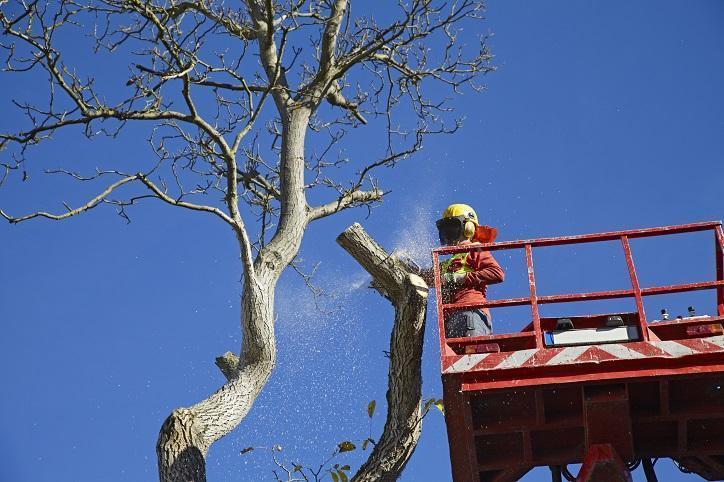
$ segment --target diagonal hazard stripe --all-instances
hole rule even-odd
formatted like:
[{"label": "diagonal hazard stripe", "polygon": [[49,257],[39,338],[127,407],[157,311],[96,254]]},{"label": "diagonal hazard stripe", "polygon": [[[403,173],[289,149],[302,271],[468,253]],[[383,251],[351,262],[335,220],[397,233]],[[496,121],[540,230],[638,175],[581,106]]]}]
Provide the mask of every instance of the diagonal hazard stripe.
[{"label": "diagonal hazard stripe", "polygon": [[509,357],[515,354],[515,352],[496,352],[494,353],[490,353],[488,357],[483,360],[473,368],[475,370],[492,369],[497,367],[504,361]]},{"label": "diagonal hazard stripe", "polygon": [[645,358],[647,356],[626,346],[621,344],[603,344],[597,346],[598,349],[607,353],[611,355],[615,358],[624,359],[638,359]]},{"label": "diagonal hazard stripe", "polygon": [[671,356],[660,348],[655,344],[659,342],[638,342],[636,343],[632,343],[627,345],[628,348],[637,352],[641,354],[646,358],[653,357],[667,357]]},{"label": "diagonal hazard stripe", "polygon": [[664,341],[660,342],[656,342],[656,346],[665,352],[669,355],[673,357],[678,357],[690,355],[698,353],[698,352],[680,343],[673,341]]},{"label": "diagonal hazard stripe", "polygon": [[[724,336],[717,336],[715,337],[711,337],[702,339],[702,341],[706,343],[706,344],[713,345],[719,348],[720,349],[724,349]],[[709,349],[706,351],[710,351]]]},{"label": "diagonal hazard stripe", "polygon": [[453,355],[455,356],[449,355],[451,356],[443,356],[442,359],[442,371],[443,373],[447,372],[448,368],[461,358],[461,356],[459,355]]},{"label": "diagonal hazard stripe", "polygon": [[586,351],[590,346],[576,346],[574,347],[566,348],[561,351],[547,362],[546,365],[555,365],[569,363],[573,361]]},{"label": "diagonal hazard stripe", "polygon": [[565,349],[562,348],[546,348],[548,349],[539,350],[529,359],[520,366],[530,367],[531,366],[540,366],[545,365],[553,358],[559,353]]},{"label": "diagonal hazard stripe", "polygon": [[480,370],[497,369],[511,369],[523,367],[545,366],[602,361],[618,359],[642,359],[656,357],[676,358],[696,354],[718,352],[724,350],[724,336],[707,337],[687,340],[605,344],[577,346],[563,348],[529,349],[510,352],[505,352],[464,355],[457,359],[444,369],[442,373],[455,373]]},{"label": "diagonal hazard stripe", "polygon": [[457,361],[445,370],[445,373],[455,373],[459,372],[468,371],[473,367],[486,358],[489,354],[471,354],[469,355],[464,355]]},{"label": "diagonal hazard stripe", "polygon": [[575,360],[576,363],[581,362],[593,362],[597,363],[599,362],[618,359],[620,358],[617,354],[613,354],[606,350],[603,350],[602,347],[596,346],[591,346]]},{"label": "diagonal hazard stripe", "polygon": [[693,339],[679,340],[678,342],[683,345],[697,352],[704,352],[702,353],[710,352],[714,348],[716,352],[717,350],[711,345],[715,345],[715,343],[708,343],[706,338],[697,338]]},{"label": "diagonal hazard stripe", "polygon": [[530,359],[537,353],[538,349],[529,349],[527,350],[522,350],[514,352],[494,368],[500,369],[516,368],[521,366]]}]

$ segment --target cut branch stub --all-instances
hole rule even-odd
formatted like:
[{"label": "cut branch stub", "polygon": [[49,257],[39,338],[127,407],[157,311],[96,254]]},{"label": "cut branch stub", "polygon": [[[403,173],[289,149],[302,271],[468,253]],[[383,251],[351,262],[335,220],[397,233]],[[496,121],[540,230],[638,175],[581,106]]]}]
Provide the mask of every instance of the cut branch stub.
[{"label": "cut branch stub", "polygon": [[390,255],[375,241],[365,232],[361,225],[355,223],[337,237],[337,242],[373,277],[373,286],[379,290],[383,290],[382,294],[395,302],[403,293],[406,279],[409,273],[406,264]]},{"label": "cut branch stub", "polygon": [[353,477],[352,482],[396,481],[415,450],[421,431],[422,414],[421,409],[421,365],[428,292],[427,284],[417,275],[410,272],[408,265],[390,255],[366,233],[359,224],[353,224],[337,238],[338,243],[356,259],[373,278],[373,286],[392,302],[395,307],[395,319],[390,342],[390,361],[387,396],[388,412],[383,432],[368,459]]},{"label": "cut branch stub", "polygon": [[215,362],[217,366],[227,379],[227,380],[231,380],[237,376],[238,372],[239,357],[232,353],[227,351],[227,352],[220,356],[216,357]]}]

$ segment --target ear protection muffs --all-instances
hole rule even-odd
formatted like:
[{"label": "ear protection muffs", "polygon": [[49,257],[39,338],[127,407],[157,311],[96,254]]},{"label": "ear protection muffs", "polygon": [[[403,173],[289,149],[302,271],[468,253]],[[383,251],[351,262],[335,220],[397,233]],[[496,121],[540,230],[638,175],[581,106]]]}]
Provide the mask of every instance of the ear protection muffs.
[{"label": "ear protection muffs", "polygon": [[467,221],[464,223],[463,236],[467,239],[471,239],[475,233],[476,229],[476,224],[471,221]]}]

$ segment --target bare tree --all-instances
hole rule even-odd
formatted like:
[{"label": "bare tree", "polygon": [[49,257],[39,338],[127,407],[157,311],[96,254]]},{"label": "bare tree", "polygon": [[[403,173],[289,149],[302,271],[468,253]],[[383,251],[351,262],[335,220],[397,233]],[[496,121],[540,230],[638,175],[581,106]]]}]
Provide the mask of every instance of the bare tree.
[{"label": "bare tree", "polygon": [[[12,224],[40,217],[61,221],[103,205],[111,205],[130,223],[129,207],[154,198],[172,206],[211,215],[230,227],[238,242],[243,278],[240,322],[242,341],[238,356],[228,353],[216,360],[228,381],[213,394],[193,406],[174,410],[162,425],[156,449],[161,481],[205,480],[205,457],[210,445],[234,429],[248,413],[275,366],[274,301],[276,283],[285,267],[297,267],[296,259],[306,227],[314,221],[353,207],[371,207],[387,193],[374,176],[379,169],[392,167],[421,149],[427,135],[454,133],[460,124],[445,101],[465,88],[479,89],[474,79],[492,69],[484,35],[477,35],[484,6],[480,1],[398,0],[373,13],[373,5],[353,5],[347,0],[250,0],[229,3],[222,0],[15,0],[0,0],[0,17],[6,74],[47,76],[47,91],[34,99],[13,101],[28,123],[16,131],[0,134],[0,186],[12,177],[24,179],[34,146],[67,129],[85,136],[117,138],[130,123],[148,128],[149,158],[132,171],[122,165],[100,165],[89,174],[67,165],[45,170],[98,186],[99,193],[85,202],[56,213],[38,211],[25,215],[0,214]],[[68,39],[90,34],[92,51],[98,56],[111,55],[128,62],[128,76],[117,84],[101,85],[88,63],[69,60]],[[373,135],[382,134],[379,152],[356,153],[351,159],[344,156],[343,138],[362,124]],[[396,478],[414,449],[415,437],[394,439],[407,444],[392,464],[377,463],[375,475],[358,479]],[[376,457],[401,448],[380,444]],[[389,398],[391,414],[398,410],[399,400]],[[413,433],[417,428],[400,425],[392,428]],[[457,41],[464,28],[469,43]],[[325,200],[311,206],[308,198]]]}]

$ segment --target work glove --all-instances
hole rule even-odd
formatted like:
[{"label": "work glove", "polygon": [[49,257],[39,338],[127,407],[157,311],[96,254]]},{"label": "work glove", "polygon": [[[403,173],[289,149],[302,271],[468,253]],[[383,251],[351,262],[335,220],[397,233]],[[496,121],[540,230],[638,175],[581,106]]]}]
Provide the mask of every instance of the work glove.
[{"label": "work glove", "polygon": [[442,281],[441,279],[443,285],[448,288],[454,288],[462,286],[464,282],[466,277],[466,273],[454,273],[448,272],[441,275]]}]

